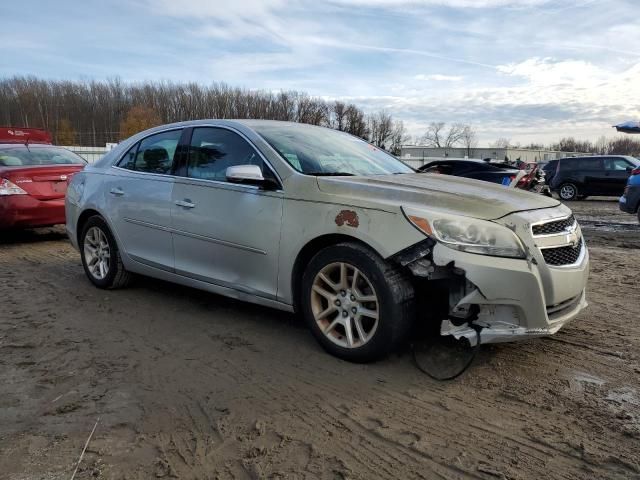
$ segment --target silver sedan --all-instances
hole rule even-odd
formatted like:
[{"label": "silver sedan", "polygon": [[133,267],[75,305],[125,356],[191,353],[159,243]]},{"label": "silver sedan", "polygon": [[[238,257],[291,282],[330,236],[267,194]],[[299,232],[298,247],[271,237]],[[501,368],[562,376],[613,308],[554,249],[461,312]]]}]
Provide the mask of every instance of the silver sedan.
[{"label": "silver sedan", "polygon": [[66,212],[68,236],[80,252],[87,278],[100,289],[124,287],[134,274],[146,275],[285,310],[300,312],[325,350],[350,361],[376,360],[398,346],[416,321],[429,324],[439,334],[474,340],[474,331],[482,329],[482,342],[499,342],[552,334],[587,306],[584,293],[588,271],[588,252],[571,211],[554,199],[467,179],[417,173],[385,151],[345,133],[319,127],[284,122],[203,120],[162,126],[135,135],[73,177],[67,193]]}]

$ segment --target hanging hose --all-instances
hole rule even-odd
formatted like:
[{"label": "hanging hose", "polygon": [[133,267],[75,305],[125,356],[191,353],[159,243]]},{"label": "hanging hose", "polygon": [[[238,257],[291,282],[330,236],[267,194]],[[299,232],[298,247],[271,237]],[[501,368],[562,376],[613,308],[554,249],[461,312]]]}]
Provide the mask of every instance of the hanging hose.
[{"label": "hanging hose", "polygon": [[440,381],[446,381],[455,379],[467,370],[475,358],[480,348],[481,342],[481,333],[482,327],[470,323],[469,325],[476,333],[476,343],[470,357],[460,370],[451,375],[445,376],[438,376],[422,366],[418,361],[416,352],[415,343],[411,343],[412,358],[413,362],[418,369],[433,379]]}]

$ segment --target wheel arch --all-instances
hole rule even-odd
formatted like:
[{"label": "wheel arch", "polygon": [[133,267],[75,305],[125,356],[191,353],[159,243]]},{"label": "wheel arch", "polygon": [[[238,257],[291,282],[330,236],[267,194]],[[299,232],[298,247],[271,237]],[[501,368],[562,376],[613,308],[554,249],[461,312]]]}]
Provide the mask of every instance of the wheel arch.
[{"label": "wheel arch", "polygon": [[357,244],[369,249],[379,255],[379,252],[369,244],[359,238],[349,235],[338,233],[330,233],[314,238],[304,245],[300,250],[293,265],[291,277],[291,288],[294,311],[299,313],[302,277],[304,273],[304,268],[315,255],[324,248],[346,242]]},{"label": "wheel arch", "polygon": [[117,232],[108,217],[92,206],[87,206],[78,217],[76,224],[76,239],[78,243],[79,249],[81,244],[81,238],[82,231],[88,219],[94,216],[99,216],[107,225],[111,233],[114,237],[119,247],[122,246]]},{"label": "wheel arch", "polygon": [[99,216],[104,219],[104,217],[96,209],[88,208],[81,213],[76,223],[76,238],[77,244],[80,249],[81,241],[81,236],[84,226],[88,220],[90,218],[94,216]]}]

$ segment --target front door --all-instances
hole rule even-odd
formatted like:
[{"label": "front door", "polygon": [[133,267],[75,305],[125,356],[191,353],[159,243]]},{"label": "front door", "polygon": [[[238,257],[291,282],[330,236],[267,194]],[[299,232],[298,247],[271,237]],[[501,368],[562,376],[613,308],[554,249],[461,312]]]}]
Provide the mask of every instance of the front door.
[{"label": "front door", "polygon": [[283,202],[283,192],[279,190],[265,190],[257,186],[236,184],[227,182],[225,171],[229,166],[253,164],[261,167],[265,176],[274,175],[263,159],[252,145],[236,132],[225,128],[201,127],[193,130],[186,160],[186,170],[183,177],[176,177],[173,193],[172,217],[176,273],[237,290],[268,298],[275,298],[277,291],[278,259]]},{"label": "front door", "polygon": [[105,180],[105,192],[106,202],[117,238],[126,253],[134,260],[147,265],[171,271],[174,263],[171,233],[171,213],[174,179],[172,175],[174,155],[183,130],[179,129],[156,134],[146,138],[132,147],[116,166],[110,170],[110,174]]},{"label": "front door", "polygon": [[620,157],[612,157],[608,158],[604,157],[605,177],[605,183],[606,193],[610,195],[620,196],[624,191],[628,179],[630,175],[627,169],[634,166],[624,158]]}]

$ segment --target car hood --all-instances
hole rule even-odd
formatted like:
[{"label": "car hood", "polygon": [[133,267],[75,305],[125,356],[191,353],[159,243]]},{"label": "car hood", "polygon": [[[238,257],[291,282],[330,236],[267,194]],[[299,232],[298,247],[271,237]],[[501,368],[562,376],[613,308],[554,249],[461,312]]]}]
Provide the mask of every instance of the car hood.
[{"label": "car hood", "polygon": [[356,177],[318,177],[318,186],[321,191],[335,195],[381,204],[400,206],[425,207],[453,214],[488,220],[497,219],[514,212],[555,207],[561,203],[556,200],[542,195],[477,180],[437,174],[417,173],[413,174],[383,175]]}]

